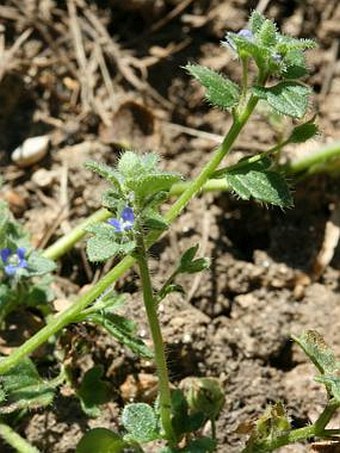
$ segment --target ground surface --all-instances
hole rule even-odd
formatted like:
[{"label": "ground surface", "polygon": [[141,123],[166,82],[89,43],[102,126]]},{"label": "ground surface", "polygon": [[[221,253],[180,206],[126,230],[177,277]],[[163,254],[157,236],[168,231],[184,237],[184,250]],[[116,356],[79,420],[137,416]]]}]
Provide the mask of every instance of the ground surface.
[{"label": "ground surface", "polygon": [[[340,71],[339,60],[340,6],[337,0],[307,0],[303,2],[226,0],[127,0],[62,2],[5,0],[0,7],[0,14],[7,51],[20,39],[25,39],[0,65],[0,166],[5,184],[0,196],[7,200],[13,212],[30,230],[35,245],[45,247],[99,207],[102,183],[82,168],[82,163],[91,156],[113,165],[122,144],[141,150],[158,150],[163,157],[167,168],[191,177],[195,175],[231,122],[229,116],[209,108],[202,100],[202,93],[181,68],[188,60],[203,63],[237,78],[238,65],[219,43],[227,29],[236,31],[243,27],[250,9],[265,7],[265,14],[275,19],[284,31],[295,36],[316,38],[320,48],[310,53],[311,82],[316,94],[312,108],[318,112],[321,135],[317,141],[324,143],[340,138]],[[201,242],[201,253],[212,258],[212,268],[199,277],[183,279],[187,297],[173,296],[160,308],[173,382],[194,375],[219,377],[226,391],[226,404],[217,425],[219,452],[238,453],[246,438],[237,432],[238,425],[255,420],[269,402],[283,401],[296,427],[314,419],[325,399],[323,389],[313,381],[314,370],[290,340],[290,336],[308,328],[320,330],[340,358],[340,300],[339,291],[340,251],[336,251],[330,264],[316,277],[312,271],[324,239],[326,222],[339,207],[339,180],[320,175],[295,186],[295,208],[286,212],[239,201],[224,193],[204,195],[192,202],[164,240],[152,249],[152,265],[156,283],[161,284],[181,250]],[[90,420],[83,414],[75,397],[66,387],[51,408],[31,413],[20,421],[18,430],[45,453],[71,452],[84,431],[93,426],[117,427],[122,402],[131,398],[147,399],[150,388],[154,385],[152,364],[138,360],[105,335],[90,327],[84,332],[69,328],[67,333],[76,342],[81,336],[87,351],[76,363],[80,373],[94,363],[105,365],[105,376],[112,387],[112,402],[105,406],[101,417]],[[102,275],[103,270],[87,263],[82,243],[60,260],[55,286],[59,308]],[[257,151],[274,143],[280,131],[257,113],[234,147],[238,153]],[[9,160],[12,150],[27,137],[50,133],[51,145],[49,155],[38,163],[23,170]],[[137,274],[132,271],[119,281],[118,289],[130,293],[129,310],[140,326],[140,332],[148,336],[141,304]],[[281,452],[311,451],[306,445],[287,448]],[[217,136],[203,135],[202,130]],[[1,347],[7,352],[11,344]],[[3,446],[0,451],[12,451]]]}]

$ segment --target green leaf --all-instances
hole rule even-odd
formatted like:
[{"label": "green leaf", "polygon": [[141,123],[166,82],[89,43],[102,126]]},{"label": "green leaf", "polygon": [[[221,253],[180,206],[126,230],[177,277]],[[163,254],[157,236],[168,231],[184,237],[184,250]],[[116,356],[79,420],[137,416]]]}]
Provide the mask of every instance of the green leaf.
[{"label": "green leaf", "polygon": [[240,95],[240,90],[238,85],[216,72],[206,67],[199,65],[188,64],[185,69],[206,88],[206,98],[214,105],[224,109],[229,109],[233,107],[238,103]]},{"label": "green leaf", "polygon": [[282,207],[289,207],[294,203],[287,184],[283,177],[278,173],[268,169],[268,158],[261,158],[256,161],[245,160],[240,162],[240,165],[228,170],[225,176],[227,182],[235,192],[241,199],[248,200],[252,197],[257,200]]},{"label": "green leaf", "polygon": [[307,330],[299,337],[292,336],[294,341],[298,344],[320,372],[322,374],[331,374],[335,372],[339,367],[334,354],[321,335],[317,331],[313,330]]},{"label": "green leaf", "polygon": [[135,242],[130,240],[121,240],[121,239],[119,234],[115,232],[114,228],[110,225],[106,223],[100,223],[96,224],[90,225],[85,229],[94,235],[87,240],[87,252],[89,260],[93,262],[97,262],[104,261],[118,254],[128,254],[132,252],[135,247]]},{"label": "green leaf", "polygon": [[151,230],[164,231],[168,228],[168,224],[165,220],[163,216],[161,216],[158,212],[153,209],[149,209],[145,211],[144,212],[144,219],[143,224],[146,229]]},{"label": "green leaf", "polygon": [[91,417],[98,417],[101,412],[99,406],[106,403],[110,400],[110,391],[109,384],[103,381],[102,378],[104,372],[102,366],[98,365],[99,366],[95,366],[86,372],[81,383],[79,390],[77,391],[77,395],[80,399],[82,408],[87,415]]},{"label": "green leaf", "polygon": [[257,33],[256,37],[258,41],[260,46],[268,47],[272,47],[276,45],[277,39],[277,30],[276,26],[274,22],[268,19],[265,19]]},{"label": "green leaf", "polygon": [[263,15],[256,10],[254,10],[251,15],[249,21],[249,27],[253,34],[257,34],[260,30],[266,19]]},{"label": "green leaf", "polygon": [[84,163],[85,168],[86,168],[98,174],[109,182],[114,185],[119,192],[121,191],[120,179],[119,174],[116,170],[103,163],[101,163],[94,161],[88,161]]},{"label": "green leaf", "polygon": [[125,406],[122,415],[122,423],[129,434],[124,437],[128,440],[133,440],[137,442],[148,442],[159,438],[159,434],[157,431],[157,417],[152,407],[145,403],[133,403]]},{"label": "green leaf", "polygon": [[2,390],[6,395],[6,402],[0,406],[0,414],[6,414],[21,409],[35,408],[48,405],[52,402],[54,395],[54,387],[52,383],[46,382],[40,377],[32,361],[26,358],[22,360],[20,364],[14,367],[8,372],[0,376],[0,385]]},{"label": "green leaf", "polygon": [[141,177],[137,180],[131,181],[131,185],[135,192],[137,196],[142,199],[152,195],[159,192],[169,191],[173,184],[174,184],[180,180],[180,176],[175,174],[167,173],[162,173],[158,174],[153,174]]},{"label": "green leaf", "polygon": [[105,191],[102,197],[102,205],[112,211],[117,211],[117,208],[121,199],[121,197],[120,193],[113,189],[107,189],[109,190]]},{"label": "green leaf", "polygon": [[195,273],[200,272],[206,269],[210,266],[210,261],[206,258],[199,258],[194,260],[194,256],[195,256],[198,250],[199,245],[198,244],[188,249],[180,259],[180,263],[178,267],[178,273],[187,273],[191,274]]},{"label": "green leaf", "polygon": [[315,376],[314,380],[325,385],[326,389],[335,400],[340,403],[340,378],[336,376],[328,375],[323,375],[319,376]]},{"label": "green leaf", "polygon": [[298,49],[293,49],[288,51],[284,57],[284,64],[282,69],[280,73],[281,76],[287,79],[297,79],[302,77],[308,74],[305,57],[302,50]]},{"label": "green leaf", "polygon": [[145,155],[140,155],[134,152],[130,151],[125,151],[119,159],[117,168],[119,172],[127,179],[132,178],[130,179],[138,178],[142,176],[146,176],[154,172],[158,163],[159,159],[158,155],[153,153],[149,153]]},{"label": "green leaf", "polygon": [[100,236],[94,236],[87,240],[87,253],[88,257],[91,262],[99,262],[104,261],[118,254],[120,249],[120,245],[118,243],[114,242],[106,237]]},{"label": "green leaf", "polygon": [[56,266],[56,264],[51,260],[42,256],[40,253],[34,251],[29,255],[28,260],[28,264],[27,271],[29,276],[34,276],[43,275],[51,272],[55,270]]},{"label": "green leaf", "polygon": [[258,86],[253,88],[253,93],[261,99],[267,101],[270,106],[279,113],[296,118],[302,118],[306,113],[308,106],[308,98],[311,93],[311,89],[295,82],[282,82],[274,86],[267,88]]},{"label": "green leaf", "polygon": [[300,125],[295,127],[292,132],[288,140],[289,140],[290,143],[303,143],[310,139],[316,135],[318,134],[319,130],[317,126],[313,121],[315,120],[313,118],[312,120]]},{"label": "green leaf", "polygon": [[123,453],[128,451],[132,453],[143,452],[138,446],[134,446],[123,440],[119,435],[108,429],[104,428],[94,428],[86,433],[82,438],[78,444],[76,448],[76,453]]},{"label": "green leaf", "polygon": [[183,286],[175,283],[170,283],[160,290],[157,295],[157,301],[158,303],[161,301],[168,295],[175,292],[183,294],[185,294],[185,290],[184,290]]},{"label": "green leaf", "polygon": [[92,314],[87,318],[91,321],[103,327],[115,338],[130,349],[136,354],[142,357],[149,358],[153,358],[153,353],[136,334],[136,326],[134,322],[116,314],[103,312],[102,314]]}]

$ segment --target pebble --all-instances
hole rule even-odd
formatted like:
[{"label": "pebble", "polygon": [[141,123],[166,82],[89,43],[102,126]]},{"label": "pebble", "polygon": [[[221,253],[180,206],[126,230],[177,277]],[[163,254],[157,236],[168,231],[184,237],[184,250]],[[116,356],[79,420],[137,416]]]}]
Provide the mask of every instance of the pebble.
[{"label": "pebble", "polygon": [[15,149],[12,154],[12,159],[18,166],[23,167],[28,167],[38,162],[47,154],[50,138],[47,134],[43,136],[38,136],[29,138],[24,141],[21,146]]},{"label": "pebble", "polygon": [[41,168],[36,171],[32,175],[31,179],[38,187],[45,188],[50,186],[56,178],[57,175],[56,172],[47,170],[43,168]]}]

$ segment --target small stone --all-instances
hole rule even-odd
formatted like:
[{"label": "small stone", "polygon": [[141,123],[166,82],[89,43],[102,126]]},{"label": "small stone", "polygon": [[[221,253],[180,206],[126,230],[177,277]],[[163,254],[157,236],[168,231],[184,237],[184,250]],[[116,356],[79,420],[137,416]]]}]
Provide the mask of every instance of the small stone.
[{"label": "small stone", "polygon": [[47,154],[50,137],[46,135],[42,136],[38,136],[29,138],[22,143],[22,145],[15,149],[12,154],[12,159],[18,166],[23,167],[27,167],[32,165],[40,161]]},{"label": "small stone", "polygon": [[53,171],[46,170],[45,168],[41,168],[36,171],[33,174],[31,178],[32,182],[37,186],[43,188],[48,187],[52,184],[56,177],[56,173]]}]

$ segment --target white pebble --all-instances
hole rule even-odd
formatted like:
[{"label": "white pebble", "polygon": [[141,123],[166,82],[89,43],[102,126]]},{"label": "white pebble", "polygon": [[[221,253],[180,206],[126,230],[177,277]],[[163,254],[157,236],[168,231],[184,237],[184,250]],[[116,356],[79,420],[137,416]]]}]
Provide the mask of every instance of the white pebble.
[{"label": "white pebble", "polygon": [[49,142],[50,139],[48,135],[32,137],[24,141],[21,146],[15,149],[12,154],[12,159],[18,166],[23,167],[27,167],[33,165],[39,161],[47,154]]}]

